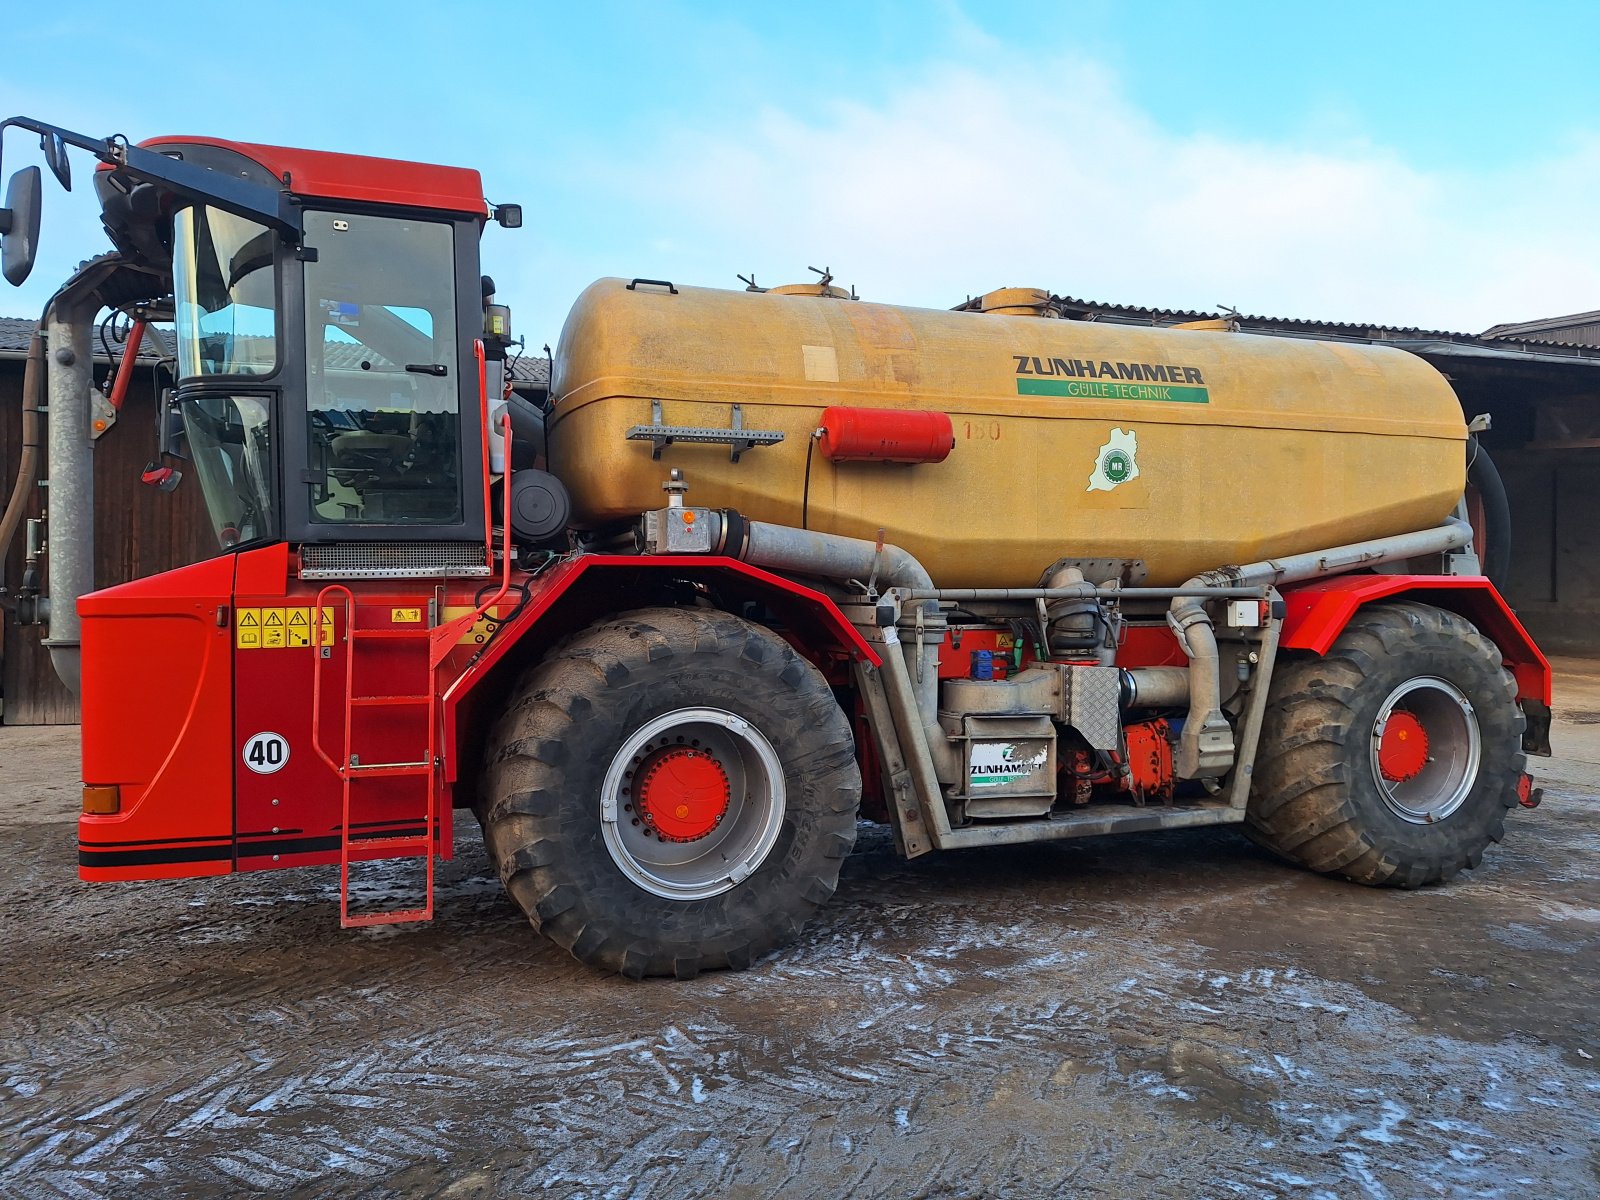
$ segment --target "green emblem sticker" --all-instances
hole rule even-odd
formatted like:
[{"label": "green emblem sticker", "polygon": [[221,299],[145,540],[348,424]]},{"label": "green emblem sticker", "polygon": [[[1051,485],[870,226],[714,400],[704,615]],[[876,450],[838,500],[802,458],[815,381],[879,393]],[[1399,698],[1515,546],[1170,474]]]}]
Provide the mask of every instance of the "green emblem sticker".
[{"label": "green emblem sticker", "polygon": [[1136,431],[1113,428],[1108,441],[1098,450],[1094,469],[1089,477],[1087,491],[1109,491],[1138,477],[1139,471],[1136,458],[1138,447]]}]

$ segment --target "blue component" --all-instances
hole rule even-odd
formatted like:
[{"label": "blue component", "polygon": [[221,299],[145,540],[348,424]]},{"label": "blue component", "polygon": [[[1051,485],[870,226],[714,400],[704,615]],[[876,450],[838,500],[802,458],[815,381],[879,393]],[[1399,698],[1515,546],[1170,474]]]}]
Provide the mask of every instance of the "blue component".
[{"label": "blue component", "polygon": [[971,660],[971,676],[974,680],[989,681],[994,680],[994,655],[992,651],[984,649],[972,651]]}]

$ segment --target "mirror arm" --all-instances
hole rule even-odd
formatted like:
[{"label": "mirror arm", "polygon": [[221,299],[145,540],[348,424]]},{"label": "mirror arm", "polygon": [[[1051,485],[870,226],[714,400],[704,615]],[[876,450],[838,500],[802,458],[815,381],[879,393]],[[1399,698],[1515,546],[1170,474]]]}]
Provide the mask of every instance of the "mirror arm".
[{"label": "mirror arm", "polygon": [[299,244],[303,233],[300,212],[285,192],[211,170],[159,152],[132,145],[119,135],[103,139],[77,133],[25,117],[14,117],[0,122],[0,144],[6,129],[15,126],[90,152],[101,162],[125,170],[140,179],[160,184],[186,199],[201,202],[276,229],[290,244]]}]

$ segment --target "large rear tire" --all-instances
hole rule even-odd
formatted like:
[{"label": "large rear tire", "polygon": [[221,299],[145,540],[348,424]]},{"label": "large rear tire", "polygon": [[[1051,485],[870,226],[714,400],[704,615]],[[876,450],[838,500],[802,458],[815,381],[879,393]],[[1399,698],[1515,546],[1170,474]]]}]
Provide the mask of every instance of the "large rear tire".
[{"label": "large rear tire", "polygon": [[1516,801],[1516,787],[1526,762],[1520,746],[1524,719],[1498,649],[1462,617],[1419,603],[1393,603],[1363,608],[1324,657],[1282,662],[1268,701],[1247,815],[1247,830],[1256,841],[1294,863],[1365,884],[1412,888],[1449,879],[1463,869],[1477,866],[1487,846],[1503,837],[1505,810]]},{"label": "large rear tire", "polygon": [[853,847],[861,786],[849,723],[820,672],[773,632],[717,610],[662,608],[637,611],[586,629],[523,676],[490,738],[481,815],[486,843],[507,890],[536,928],[586,963],[634,978],[666,974],[689,979],[704,969],[748,967],[757,957],[794,939],[807,918],[834,892],[843,861]]}]

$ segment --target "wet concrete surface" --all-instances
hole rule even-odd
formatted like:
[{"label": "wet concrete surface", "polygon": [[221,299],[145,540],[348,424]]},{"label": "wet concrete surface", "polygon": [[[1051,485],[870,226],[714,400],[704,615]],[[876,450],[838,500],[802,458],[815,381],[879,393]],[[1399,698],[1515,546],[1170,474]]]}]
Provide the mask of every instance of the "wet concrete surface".
[{"label": "wet concrete surface", "polygon": [[[1600,665],[1561,662],[1555,760],[1535,762],[1548,793],[1541,809],[1512,812],[1508,840],[1458,883],[1414,893],[1360,889],[1284,867],[1229,830],[1194,831],[896,860],[886,831],[866,828],[837,895],[794,946],[742,973],[638,984],[592,974],[534,936],[491,878],[470,817],[458,824],[459,859],[442,870],[436,922],[427,926],[341,932],[331,868],[138,885],[82,885],[74,871],[75,730],[0,729],[0,831],[9,852],[0,891],[4,968],[0,973],[0,1195],[22,1197],[271,1195],[677,1197],[1581,1197],[1600,1191]],[[383,867],[363,891],[369,901],[402,898],[406,869]]]}]

